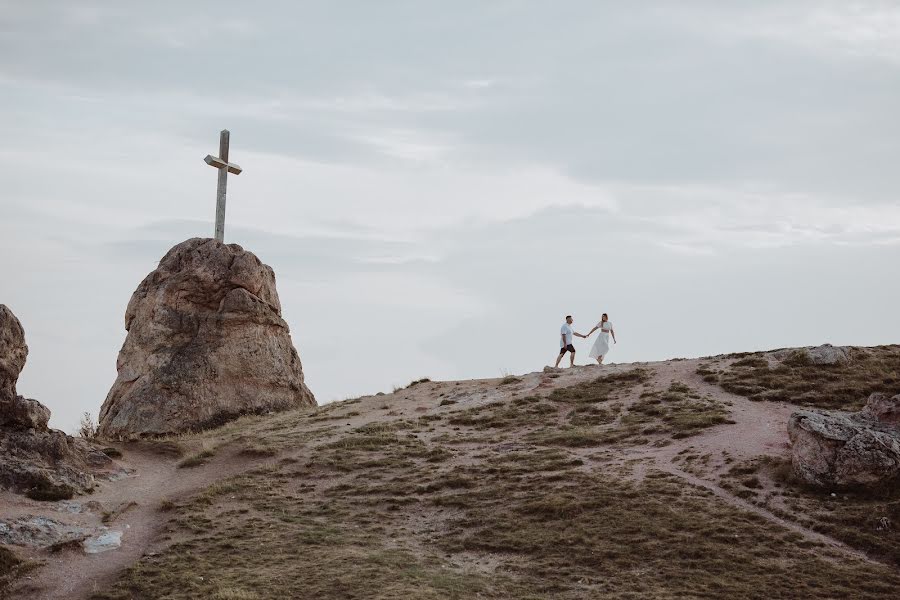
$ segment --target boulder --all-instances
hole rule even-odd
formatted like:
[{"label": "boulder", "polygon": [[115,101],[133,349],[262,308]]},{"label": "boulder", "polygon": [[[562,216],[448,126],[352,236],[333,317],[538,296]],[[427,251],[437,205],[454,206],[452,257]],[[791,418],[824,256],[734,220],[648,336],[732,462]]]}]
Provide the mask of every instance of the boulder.
[{"label": "boulder", "polygon": [[900,427],[900,395],[890,396],[888,394],[876,392],[871,394],[863,411],[867,415],[872,419],[880,423],[896,427]]},{"label": "boulder", "polygon": [[832,365],[843,364],[851,360],[851,347],[834,346],[830,344],[824,344],[816,347],[788,348],[774,351],[769,354],[779,361],[795,360],[799,359],[817,365]]},{"label": "boulder", "polygon": [[315,405],[315,398],[305,384],[300,358],[292,343],[287,323],[283,320],[273,270],[239,245],[222,243],[208,238],[192,238],[173,247],[134,292],[126,310],[125,325],[128,334],[117,360],[118,375],[100,411],[100,435],[106,437],[135,437],[178,433],[216,426],[239,416]]},{"label": "boulder", "polygon": [[14,430],[0,429],[0,487],[23,493],[35,499],[54,500],[68,498],[77,493],[83,493],[92,490],[95,484],[95,474],[112,464],[111,459],[84,440],[69,436],[59,430],[45,429]]},{"label": "boulder", "polygon": [[805,349],[807,357],[811,363],[821,365],[831,365],[847,363],[850,359],[850,350],[846,347],[837,347],[830,344],[825,344],[819,346]]},{"label": "boulder", "polygon": [[24,330],[20,322],[6,305],[0,304],[0,426],[13,425],[22,414],[17,405],[16,384],[27,358],[28,348],[25,342]]},{"label": "boulder", "polygon": [[30,429],[46,430],[49,420],[51,412],[48,408],[36,400],[25,398],[21,396],[16,396],[13,400],[4,406],[3,425],[11,427]]},{"label": "boulder", "polygon": [[17,378],[24,367],[28,351],[21,323],[5,305],[0,305],[0,487],[24,493],[36,499],[55,499],[71,497],[74,493],[90,491],[94,486],[94,471],[111,464],[110,458],[95,449],[86,441],[70,437],[60,431],[48,429],[50,410],[39,402],[16,394]]},{"label": "boulder", "polygon": [[889,398],[884,393],[871,395],[865,408],[858,413],[846,413],[835,411],[800,411],[792,414],[787,425],[792,447],[792,464],[795,475],[806,483],[824,487],[850,487],[875,488],[900,482],[900,430],[897,426],[897,416],[900,411],[900,395]]}]

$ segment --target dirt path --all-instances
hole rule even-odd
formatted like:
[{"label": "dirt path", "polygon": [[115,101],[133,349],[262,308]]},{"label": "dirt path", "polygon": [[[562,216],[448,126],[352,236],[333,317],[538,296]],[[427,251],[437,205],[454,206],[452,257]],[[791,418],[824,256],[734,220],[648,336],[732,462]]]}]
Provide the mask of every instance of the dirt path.
[{"label": "dirt path", "polygon": [[[201,468],[191,469],[178,469],[176,460],[147,451],[124,448],[121,464],[135,471],[133,475],[119,481],[102,483],[100,491],[81,500],[100,503],[107,512],[136,503],[106,525],[112,531],[122,532],[121,546],[113,550],[89,555],[79,550],[64,551],[54,554],[40,556],[46,563],[11,590],[14,598],[39,598],[43,600],[70,600],[88,597],[91,593],[104,589],[119,571],[138,561],[160,529],[165,517],[158,509],[164,500],[175,500],[199,490],[221,479],[243,471],[253,466],[255,461],[226,454],[217,456]],[[102,526],[102,514],[96,510],[75,514],[66,521],[78,523],[86,528],[98,528]]]}]

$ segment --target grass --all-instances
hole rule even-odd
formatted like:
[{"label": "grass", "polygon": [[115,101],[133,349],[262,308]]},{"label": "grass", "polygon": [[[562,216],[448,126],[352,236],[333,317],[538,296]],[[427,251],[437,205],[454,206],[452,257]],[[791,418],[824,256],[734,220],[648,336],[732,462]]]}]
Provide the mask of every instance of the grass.
[{"label": "grass", "polygon": [[[472,428],[478,430],[502,430],[511,432],[523,428],[537,428],[530,435],[532,439],[541,439],[542,443],[566,445],[592,445],[591,440],[598,443],[598,434],[583,428],[612,422],[621,408],[617,405],[601,406],[649,378],[649,371],[642,369],[635,369],[622,373],[601,377],[569,387],[554,389],[548,397],[530,396],[495,402],[452,413],[448,421],[450,425]],[[560,413],[565,415],[567,424],[561,431],[557,423]]]},{"label": "grass", "polygon": [[830,409],[857,410],[861,408],[870,394],[874,392],[883,392],[893,395],[900,393],[900,344],[867,348],[851,348],[849,363],[830,365],[817,365],[809,361],[805,354],[798,352],[771,366],[763,353],[756,353],[743,356],[720,372],[714,372],[706,364],[698,371],[704,379],[720,385],[727,391],[756,400],[785,401],[802,405]]},{"label": "grass", "polygon": [[215,456],[215,451],[211,449],[205,449],[182,460],[178,464],[178,468],[193,468],[207,463],[209,458]]},{"label": "grass", "polygon": [[129,510],[139,505],[135,501],[130,501],[118,505],[114,509],[103,512],[101,520],[103,524],[109,524],[113,522]]},{"label": "grass", "polygon": [[8,585],[14,580],[39,567],[41,562],[19,558],[11,548],[0,544],[0,598],[6,598],[5,591]]},{"label": "grass", "polygon": [[568,387],[555,389],[548,397],[553,401],[577,405],[592,404],[608,400],[620,393],[638,384],[648,381],[651,375],[650,371],[643,369],[633,369],[625,372],[605,376],[586,382],[581,383]]},{"label": "grass", "polygon": [[[255,445],[276,450],[279,458],[158,508],[166,520],[157,553],[142,558],[122,573],[112,585],[93,594],[93,600],[309,598],[449,599],[730,598],[893,598],[900,583],[897,568],[856,559],[650,467],[639,484],[626,478],[613,443],[656,443],[700,433],[706,427],[727,422],[727,408],[677,380],[661,390],[649,387],[658,379],[650,370],[636,369],[536,395],[465,408],[443,403],[440,421],[411,416],[340,427],[320,424],[324,417],[347,416],[347,407],[250,418],[241,427],[180,440],[187,448],[202,443],[234,443],[238,450]],[[845,536],[855,527],[884,558],[896,544],[895,532],[869,535],[869,514],[900,524],[892,499],[832,501],[795,488],[783,464],[772,461],[755,465],[737,464],[723,483],[754,502],[766,502],[775,481],[780,487],[771,510],[791,510],[789,502],[800,502],[817,516],[810,526],[838,527],[827,518],[844,519]],[[354,412],[386,418],[383,398],[359,400]],[[679,455],[686,464],[703,463],[705,457],[686,449]]]},{"label": "grass", "polygon": [[0,585],[2,585],[3,581],[10,577],[16,569],[18,567],[22,564],[22,562],[11,549],[7,548],[6,546],[0,545]]},{"label": "grass", "polygon": [[844,491],[832,495],[831,491],[812,488],[794,478],[788,460],[768,456],[764,456],[735,465],[725,476],[722,486],[764,507],[782,517],[839,540],[875,558],[900,568],[900,487],[886,488],[876,492]]},{"label": "grass", "polygon": [[639,400],[630,406],[628,417],[624,420],[628,423],[645,425],[641,433],[665,433],[676,439],[688,437],[697,434],[704,429],[719,424],[730,423],[727,408],[722,404],[707,397],[703,397],[687,385],[679,382],[673,382],[666,392],[644,392]]},{"label": "grass", "polygon": [[507,402],[496,402],[456,412],[447,421],[452,425],[471,427],[478,430],[493,429],[512,429],[531,424],[539,423],[541,419],[556,415],[558,408],[553,404],[535,396],[531,396]]}]

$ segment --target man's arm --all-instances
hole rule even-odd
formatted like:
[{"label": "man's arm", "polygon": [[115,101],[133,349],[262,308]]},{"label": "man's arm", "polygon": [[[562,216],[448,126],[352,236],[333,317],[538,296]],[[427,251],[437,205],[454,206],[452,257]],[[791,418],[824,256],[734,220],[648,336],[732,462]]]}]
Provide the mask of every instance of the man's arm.
[{"label": "man's arm", "polygon": [[585,338],[588,336],[575,332],[573,332],[575,336],[582,337],[580,338]]}]

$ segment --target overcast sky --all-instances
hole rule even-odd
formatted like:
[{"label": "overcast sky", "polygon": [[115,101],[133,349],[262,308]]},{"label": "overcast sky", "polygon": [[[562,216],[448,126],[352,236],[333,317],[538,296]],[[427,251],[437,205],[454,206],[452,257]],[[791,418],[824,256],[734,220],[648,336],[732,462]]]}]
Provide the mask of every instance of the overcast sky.
[{"label": "overcast sky", "polygon": [[[229,179],[226,241],[242,244],[275,269],[283,307],[310,386],[321,402],[389,389],[419,377],[458,379],[537,370],[555,357],[561,320],[569,312],[582,332],[608,311],[620,341],[608,358],[618,363],[823,343],[870,345],[900,342],[900,277],[900,4],[893,2],[527,2],[521,1],[427,2],[96,2],[0,1],[0,297],[22,320],[31,351],[18,390],[52,408],[52,425],[72,431],[82,410],[96,414],[113,380],[126,303],[136,286],[170,247],[188,237],[212,236],[216,175],[201,159],[217,150],[218,130],[231,129],[231,157],[245,172]],[[580,342],[580,362],[586,362],[589,343]]]}]

